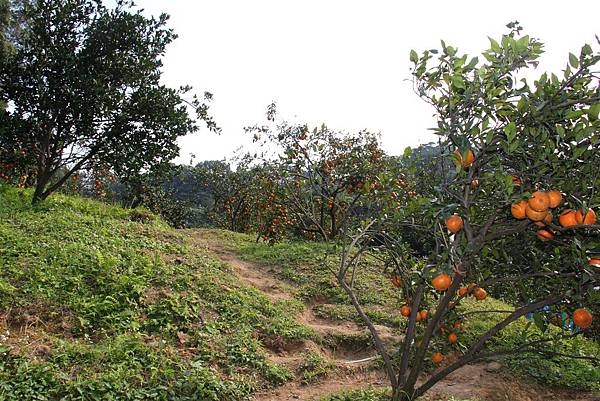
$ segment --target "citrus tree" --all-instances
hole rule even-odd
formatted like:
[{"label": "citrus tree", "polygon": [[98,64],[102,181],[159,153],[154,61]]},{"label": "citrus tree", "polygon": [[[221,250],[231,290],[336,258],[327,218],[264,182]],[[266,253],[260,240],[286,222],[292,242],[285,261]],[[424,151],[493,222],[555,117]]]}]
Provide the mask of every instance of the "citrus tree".
[{"label": "citrus tree", "polygon": [[[413,400],[427,392],[435,383],[466,364],[516,354],[524,357],[531,353],[553,356],[558,354],[553,342],[581,334],[594,324],[590,308],[597,302],[600,283],[600,229],[595,212],[600,205],[600,119],[600,88],[597,70],[600,54],[587,44],[577,55],[570,53],[568,63],[560,75],[542,74],[533,82],[525,79],[528,68],[536,66],[544,48],[540,41],[520,34],[521,28],[514,22],[499,42],[490,38],[490,48],[482,53],[483,59],[469,57],[443,42],[440,49],[410,54],[415,92],[436,110],[439,142],[427,159],[417,158],[410,173],[419,183],[416,196],[389,204],[387,217],[368,220],[345,247],[338,275],[339,283],[370,330],[392,386],[394,400]],[[386,350],[376,327],[365,313],[353,289],[355,273],[364,257],[371,254],[386,257],[394,267],[390,285],[396,286],[403,305],[399,312],[407,319],[403,342],[398,350]],[[509,310],[479,311],[498,314],[497,323],[474,341],[464,343],[460,333],[462,316],[459,305],[468,297],[483,301],[489,293],[493,296],[508,295],[514,307]],[[527,330],[506,349],[490,348],[489,343],[511,324],[528,317],[537,330]],[[425,381],[416,382],[426,365],[438,367]],[[388,240],[374,243],[373,238],[383,232]],[[592,355],[572,355],[578,358],[599,359]]]},{"label": "citrus tree", "polygon": [[189,93],[190,87],[173,89],[160,84],[162,59],[167,46],[177,36],[165,26],[169,17],[148,18],[129,1],[119,0],[111,10],[95,0],[36,0],[12,3],[11,15],[20,23],[19,35],[8,36],[12,50],[0,58],[0,103],[12,105],[0,114],[0,156],[10,156],[10,164],[19,166],[19,174],[26,171],[35,187],[33,202],[41,201],[62,186],[77,172],[97,164],[108,165],[115,174],[124,180],[171,160],[178,154],[177,137],[198,130],[197,119],[204,120],[211,129],[218,129],[207,113],[207,105]]},{"label": "citrus tree", "polygon": [[[324,125],[311,129],[305,124],[291,124],[284,121],[268,126],[255,126],[247,129],[267,152],[258,157],[264,165],[269,165],[270,169],[278,173],[274,176],[276,187],[269,202],[261,207],[268,209],[275,207],[283,208],[289,226],[288,230],[303,237],[328,241],[337,237],[343,229],[349,226],[361,212],[373,207],[377,199],[389,192],[391,187],[384,188],[384,183],[389,180],[392,163],[380,148],[378,137],[366,131],[350,134],[333,131]],[[267,221],[262,234],[268,237],[273,226]],[[276,222],[280,222],[280,216],[275,216]]]}]

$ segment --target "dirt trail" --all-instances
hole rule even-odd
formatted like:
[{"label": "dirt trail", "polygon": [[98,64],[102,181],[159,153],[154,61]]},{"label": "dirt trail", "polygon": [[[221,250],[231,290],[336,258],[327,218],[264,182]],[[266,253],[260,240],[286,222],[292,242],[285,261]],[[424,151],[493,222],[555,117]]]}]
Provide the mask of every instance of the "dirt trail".
[{"label": "dirt trail", "polygon": [[[371,387],[383,387],[389,385],[384,372],[374,364],[375,351],[371,346],[360,349],[342,346],[330,350],[311,341],[303,341],[281,347],[271,347],[267,344],[272,362],[285,365],[292,370],[298,367],[304,359],[303,354],[310,351],[324,355],[336,364],[338,372],[309,385],[303,385],[298,381],[290,382],[270,391],[256,394],[255,401],[306,400],[317,400],[329,394],[344,391]],[[500,365],[492,362],[464,366],[438,383],[420,400],[427,401],[447,400],[452,398],[488,401],[600,401],[600,398],[585,394],[551,390],[535,384],[526,383],[505,376],[499,373]],[[275,277],[271,269],[262,265],[241,260],[234,252],[228,249],[208,230],[184,230],[194,241],[196,246],[204,247],[230,266],[242,280],[263,292],[274,302],[293,299],[293,288]],[[361,336],[368,334],[368,330],[350,321],[334,321],[321,318],[314,313],[314,308],[324,304],[326,300],[313,300],[297,318],[298,322],[314,330],[324,336]],[[376,326],[387,346],[398,343],[401,339],[390,327]]]}]

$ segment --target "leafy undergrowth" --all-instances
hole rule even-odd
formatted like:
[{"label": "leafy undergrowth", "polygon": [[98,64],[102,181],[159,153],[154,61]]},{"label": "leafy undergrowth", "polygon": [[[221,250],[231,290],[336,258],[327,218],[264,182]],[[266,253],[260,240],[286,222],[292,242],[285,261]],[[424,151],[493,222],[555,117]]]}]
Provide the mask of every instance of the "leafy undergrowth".
[{"label": "leafy undergrowth", "polygon": [[41,399],[82,400],[240,400],[249,399],[256,389],[277,385],[293,378],[285,367],[269,363],[261,339],[273,337],[286,340],[312,338],[313,332],[295,322],[295,315],[302,307],[301,303],[293,301],[274,304],[261,292],[239,282],[228,267],[208,254],[188,246],[186,238],[143,209],[127,210],[88,200],[58,195],[35,207],[29,205],[31,192],[0,186],[0,400],[36,400]]},{"label": "leafy undergrowth", "polygon": [[[339,258],[339,250],[332,245],[300,242],[283,242],[273,246],[254,241],[255,237],[214,229],[214,234],[248,260],[271,265],[280,277],[298,286],[298,298],[306,302],[315,297],[324,297],[325,301],[315,308],[315,314],[337,320],[352,320],[362,323],[345,295],[337,286],[331,268],[336,269]],[[535,378],[540,384],[577,390],[600,390],[600,366],[588,360],[563,357],[532,354],[519,354],[504,359],[505,373]],[[367,312],[374,321],[402,331],[406,320],[399,315],[398,308],[403,302],[378,265],[374,262],[360,271],[362,275],[357,278],[359,296]],[[485,301],[475,301],[471,298],[463,300],[457,309],[464,314],[463,327],[458,333],[459,341],[456,346],[450,348],[444,336],[434,339],[432,347],[447,354],[464,350],[486,331],[499,321],[503,315],[495,313],[472,313],[483,310],[511,310],[508,304],[488,297]],[[489,352],[508,349],[522,342],[524,334],[530,339],[539,334],[539,330],[522,317],[490,342]],[[550,343],[550,348],[556,352],[580,356],[600,356],[600,344],[579,336]]]},{"label": "leafy undergrowth", "polygon": [[[533,377],[541,383],[556,387],[578,390],[591,390],[600,391],[600,364],[584,359],[576,359],[563,356],[534,354],[530,353],[524,354],[518,353],[504,358],[504,365],[508,371],[523,376]],[[459,343],[470,344],[495,324],[501,320],[502,314],[492,313],[472,313],[483,310],[510,310],[509,305],[498,300],[489,298],[481,302],[468,299],[461,303],[460,310],[466,314],[463,328],[459,334]],[[510,325],[489,342],[489,351],[496,352],[514,348],[526,338],[531,341],[541,334],[539,330],[531,321],[522,318]],[[557,340],[545,345],[543,349],[549,349],[553,352],[581,357],[600,357],[600,344],[580,336]],[[556,336],[561,336],[558,327],[550,326],[547,328]]]},{"label": "leafy undergrowth", "polygon": [[[340,247],[331,244],[304,242],[285,242],[269,245],[263,242],[256,242],[253,236],[221,230],[213,230],[214,235],[247,260],[269,265],[277,269],[273,272],[281,279],[293,284],[297,289],[297,298],[308,304],[317,299],[325,302],[315,308],[315,313],[321,317],[342,320],[352,320],[359,324],[364,324],[352,306],[348,297],[338,285],[333,272],[339,267]],[[390,284],[389,277],[384,274],[380,263],[373,261],[366,261],[357,272],[355,288],[357,296],[370,318],[377,324],[381,324],[400,329],[405,326],[405,321],[397,312],[402,303],[398,293]]]}]

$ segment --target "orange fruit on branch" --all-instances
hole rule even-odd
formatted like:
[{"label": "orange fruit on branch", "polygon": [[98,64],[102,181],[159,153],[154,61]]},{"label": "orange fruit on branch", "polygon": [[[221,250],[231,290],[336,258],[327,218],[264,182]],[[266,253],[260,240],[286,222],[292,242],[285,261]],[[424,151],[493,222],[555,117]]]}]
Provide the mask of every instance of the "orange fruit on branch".
[{"label": "orange fruit on branch", "polygon": [[562,195],[559,191],[553,190],[554,191],[549,191],[547,194],[549,198],[550,201],[549,206],[551,208],[555,208],[561,204],[562,202]]},{"label": "orange fruit on branch", "polygon": [[422,320],[425,320],[428,316],[428,311],[426,310],[422,310],[419,312],[419,316],[420,315]]},{"label": "orange fruit on branch", "polygon": [[585,329],[591,326],[593,318],[592,317],[591,313],[585,309],[581,308],[574,310],[573,317],[573,321],[575,325],[582,329]]},{"label": "orange fruit on branch", "polygon": [[548,214],[547,210],[541,211],[537,211],[534,209],[530,207],[529,203],[528,203],[525,211],[526,215],[530,220],[535,221],[542,221],[546,218],[547,212]]},{"label": "orange fruit on branch", "polygon": [[559,217],[559,221],[560,225],[564,227],[568,227],[577,225],[576,213],[572,210],[570,209],[566,209],[561,213]]},{"label": "orange fruit on branch", "polygon": [[462,229],[463,227],[463,221],[461,217],[456,215],[452,215],[447,219],[446,223],[447,229],[453,233],[456,233]]},{"label": "orange fruit on branch", "polygon": [[454,333],[452,333],[448,335],[448,340],[450,344],[455,344],[458,340],[458,338],[456,334]]},{"label": "orange fruit on branch", "polygon": [[411,312],[411,308],[409,306],[405,305],[401,307],[400,311],[402,316],[406,317],[410,316]]},{"label": "orange fruit on branch", "polygon": [[459,322],[455,322],[453,325],[453,326],[456,330],[460,330],[462,328],[462,324]]},{"label": "orange fruit on branch", "polygon": [[483,300],[487,298],[487,292],[482,288],[476,288],[473,292],[474,297],[478,300]]},{"label": "orange fruit on branch", "polygon": [[596,224],[597,218],[596,214],[594,210],[590,208],[588,208],[584,215],[584,213],[582,209],[577,210],[575,217],[576,217],[577,224],[592,225]]},{"label": "orange fruit on branch", "polygon": [[528,201],[528,206],[532,209],[539,212],[545,211],[549,208],[550,204],[550,198],[547,193],[541,191],[537,191],[532,194],[532,197]]},{"label": "orange fruit on branch", "polygon": [[455,159],[454,157],[453,163],[458,167],[459,165],[463,167],[464,168],[468,167],[473,164],[474,160],[475,160],[474,153],[469,149],[466,153],[466,155],[463,159],[463,152],[462,152],[458,149],[457,148],[454,152]]},{"label": "orange fruit on branch", "polygon": [[591,258],[588,260],[588,264],[591,266],[598,267],[600,268],[600,258]]},{"label": "orange fruit on branch", "polygon": [[511,206],[511,213],[514,218],[519,219],[525,219],[526,215],[527,200],[522,200],[512,205]]},{"label": "orange fruit on branch", "polygon": [[431,358],[433,363],[437,364],[441,363],[444,359],[444,358],[443,354],[437,352],[433,354]]},{"label": "orange fruit on branch", "polygon": [[438,291],[444,291],[448,289],[452,282],[450,276],[443,272],[439,274],[432,280],[432,286]]},{"label": "orange fruit on branch", "polygon": [[479,180],[477,179],[475,179],[471,181],[471,188],[475,189],[479,187]]},{"label": "orange fruit on branch", "polygon": [[552,223],[553,217],[552,213],[549,211],[548,211],[543,221],[536,221],[535,224],[540,227],[544,227],[548,224]]},{"label": "orange fruit on branch", "polygon": [[543,229],[541,229],[537,231],[537,237],[542,241],[548,241],[552,239],[553,239],[554,236],[551,230]]},{"label": "orange fruit on branch", "polygon": [[458,291],[459,296],[463,297],[468,291],[468,288],[466,287],[460,287]]}]

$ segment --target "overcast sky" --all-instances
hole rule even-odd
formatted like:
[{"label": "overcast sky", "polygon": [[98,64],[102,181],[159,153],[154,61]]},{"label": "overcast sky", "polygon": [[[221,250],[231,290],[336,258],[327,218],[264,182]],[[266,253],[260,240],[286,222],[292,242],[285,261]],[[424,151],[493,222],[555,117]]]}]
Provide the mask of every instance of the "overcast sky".
[{"label": "overcast sky", "polygon": [[323,123],[337,130],[356,131],[364,128],[381,133],[384,148],[390,154],[399,154],[407,147],[432,140],[426,129],[436,124],[431,109],[411,91],[409,49],[420,51],[439,46],[440,39],[474,56],[489,46],[488,36],[497,38],[507,31],[506,23],[518,19],[527,34],[542,39],[546,51],[537,70],[559,72],[564,68],[569,50],[577,54],[583,44],[595,42],[594,35],[600,33],[600,1],[470,1],[397,1],[306,0],[298,1],[274,0],[137,0],[136,4],[155,16],[166,11],[171,17],[169,24],[180,37],[169,47],[164,62],[164,82],[172,87],[190,83],[199,94],[209,90],[214,96],[211,111],[224,132],[219,136],[204,130],[180,140],[182,151],[178,162],[188,163],[190,152],[197,156],[197,160],[229,158],[239,146],[248,147],[252,139],[243,133],[243,127],[264,121],[267,104],[277,102],[279,116],[287,120],[307,122],[312,126]]}]

